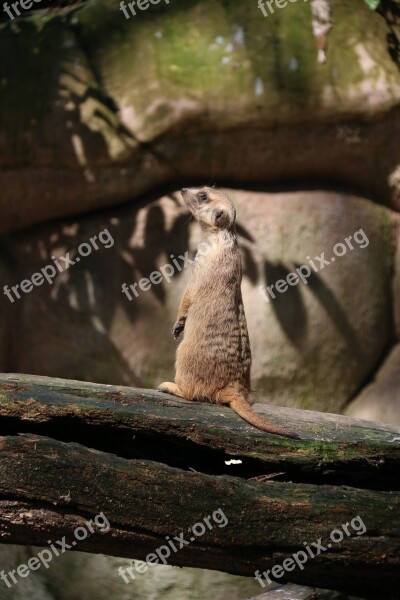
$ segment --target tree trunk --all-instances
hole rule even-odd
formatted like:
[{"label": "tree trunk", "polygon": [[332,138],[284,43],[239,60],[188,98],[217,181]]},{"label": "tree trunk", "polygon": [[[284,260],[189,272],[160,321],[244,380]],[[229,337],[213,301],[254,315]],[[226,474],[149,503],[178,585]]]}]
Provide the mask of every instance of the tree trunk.
[{"label": "tree trunk", "polygon": [[[192,403],[153,391],[21,375],[1,375],[0,380],[0,535],[3,543],[46,545],[65,536],[70,545],[76,527],[102,512],[111,525],[109,531],[96,530],[74,546],[77,550],[143,559],[173,538],[182,533],[188,544],[169,552],[168,564],[216,569],[235,574],[254,576],[255,571],[265,572],[308,547],[319,553],[313,543],[320,539],[319,555],[279,577],[279,583],[290,582],[340,590],[368,597],[395,598],[400,585],[400,428],[333,415],[273,407],[256,406],[270,421],[297,431],[302,439],[292,440],[266,434],[248,425],[227,408],[201,403]],[[210,516],[204,535],[190,528]],[[220,508],[228,522],[218,524],[215,514]],[[353,526],[355,517],[367,527],[365,533]],[[241,463],[228,464],[231,458]]]}]

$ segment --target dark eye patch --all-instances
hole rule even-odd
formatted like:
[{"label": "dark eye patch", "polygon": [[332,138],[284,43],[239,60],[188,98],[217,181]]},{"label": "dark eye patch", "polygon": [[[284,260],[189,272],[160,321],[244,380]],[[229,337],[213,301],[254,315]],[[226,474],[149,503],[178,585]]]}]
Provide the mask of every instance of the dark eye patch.
[{"label": "dark eye patch", "polygon": [[198,199],[203,202],[207,201],[208,199],[208,194],[204,192],[199,192],[197,195]]}]

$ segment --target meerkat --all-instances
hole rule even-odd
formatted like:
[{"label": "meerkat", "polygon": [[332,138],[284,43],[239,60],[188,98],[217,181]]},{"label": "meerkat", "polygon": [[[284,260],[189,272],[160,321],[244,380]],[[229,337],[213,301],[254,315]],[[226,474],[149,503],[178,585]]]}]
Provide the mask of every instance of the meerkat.
[{"label": "meerkat", "polygon": [[223,405],[228,405],[245,420],[257,428],[273,434],[294,438],[298,436],[266,421],[252,410],[249,400],[250,392],[251,350],[241,292],[242,269],[240,252],[235,229],[236,211],[232,202],[226,194],[213,188],[206,187],[197,192],[182,188],[183,200],[208,237],[206,244],[208,251],[197,252],[193,273],[184,293],[172,332],[176,340],[184,330],[184,337],[177,349],[175,382],[164,382],[157,389],[188,400],[207,401]]}]

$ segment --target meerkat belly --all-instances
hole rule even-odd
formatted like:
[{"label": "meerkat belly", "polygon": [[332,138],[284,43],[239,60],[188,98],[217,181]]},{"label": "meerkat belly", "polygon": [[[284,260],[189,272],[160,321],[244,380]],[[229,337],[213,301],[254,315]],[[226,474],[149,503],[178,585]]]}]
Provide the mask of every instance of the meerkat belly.
[{"label": "meerkat belly", "polygon": [[219,389],[235,381],[240,381],[245,378],[244,372],[247,366],[243,364],[243,342],[240,325],[240,315],[233,299],[229,304],[225,301],[223,311],[218,303],[205,305],[201,303],[192,305],[186,320],[184,338],[178,349],[176,364],[176,383],[192,397],[211,397]]}]

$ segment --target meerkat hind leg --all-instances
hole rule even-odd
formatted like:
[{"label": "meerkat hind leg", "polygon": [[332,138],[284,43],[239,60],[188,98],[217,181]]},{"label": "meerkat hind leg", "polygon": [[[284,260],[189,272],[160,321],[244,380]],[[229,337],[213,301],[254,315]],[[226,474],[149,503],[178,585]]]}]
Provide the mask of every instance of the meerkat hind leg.
[{"label": "meerkat hind leg", "polygon": [[158,386],[158,391],[171,394],[172,395],[184,398],[184,396],[182,392],[176,383],[172,382],[164,382]]}]

